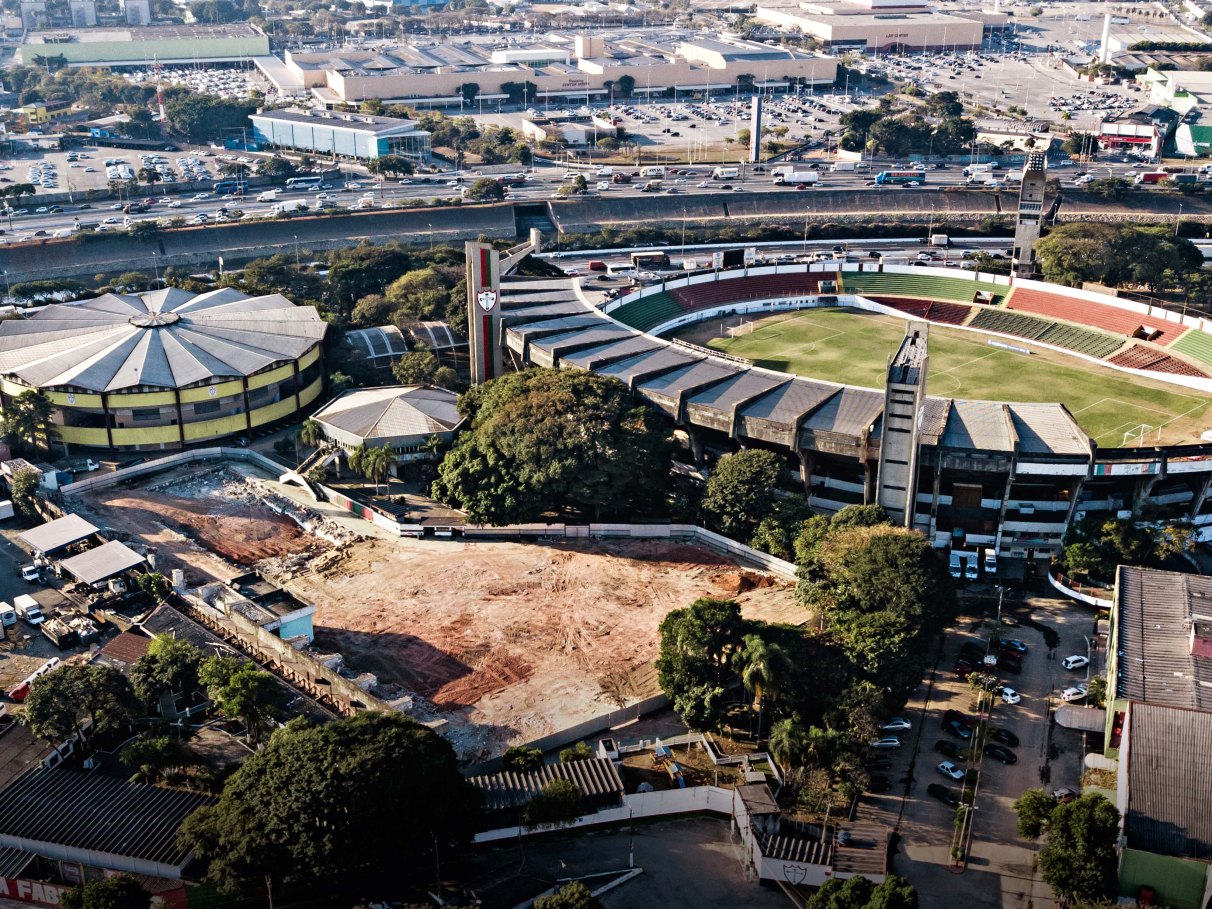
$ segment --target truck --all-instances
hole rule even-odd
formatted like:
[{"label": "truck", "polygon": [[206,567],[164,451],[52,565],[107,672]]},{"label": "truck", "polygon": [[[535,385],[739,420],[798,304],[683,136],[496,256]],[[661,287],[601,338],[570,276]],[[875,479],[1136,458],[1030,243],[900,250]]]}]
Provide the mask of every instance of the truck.
[{"label": "truck", "polygon": [[45,618],[37,601],[31,596],[27,594],[20,594],[14,600],[13,605],[18,616],[33,625],[39,625],[44,622]]},{"label": "truck", "polygon": [[659,192],[662,187],[662,180],[648,180],[640,189],[641,192]]},{"label": "truck", "polygon": [[950,245],[949,235],[945,234],[931,234],[930,241],[930,245],[938,247],[946,247]]},{"label": "truck", "polygon": [[980,164],[973,164],[963,169],[962,173],[964,177],[988,176],[993,170],[996,169],[996,165],[989,163],[982,163]]},{"label": "truck", "polygon": [[74,646],[78,643],[78,633],[62,618],[57,617],[48,620],[41,624],[40,629],[41,633],[59,649],[65,649]]},{"label": "truck", "polygon": [[1137,175],[1134,180],[1134,185],[1149,184],[1156,185],[1164,182],[1170,179],[1171,175],[1164,171],[1154,171],[1152,172],[1143,172]]},{"label": "truck", "polygon": [[666,168],[663,166],[649,166],[641,169],[641,176],[649,180],[665,178],[666,173]]},{"label": "truck", "polygon": [[1195,185],[1200,182],[1200,178],[1198,174],[1192,173],[1181,173],[1173,176],[1173,182],[1177,185]]},{"label": "truck", "polygon": [[774,174],[773,185],[796,185],[805,184],[811,186],[817,184],[821,178],[818,170],[802,170],[786,169]]},{"label": "truck", "polygon": [[611,182],[614,184],[629,184],[632,182],[632,178],[631,174],[618,172],[615,172],[611,177]]},{"label": "truck", "polygon": [[830,167],[830,172],[851,172],[856,170],[857,166],[856,162],[850,161],[835,161]]},{"label": "truck", "polygon": [[307,204],[301,200],[285,200],[274,204],[271,210],[276,214],[293,214],[297,212],[307,212]]},{"label": "truck", "polygon": [[731,167],[721,166],[713,169],[712,174],[712,179],[717,181],[735,179],[739,177],[740,171],[738,167]]},{"label": "truck", "polygon": [[257,202],[273,202],[277,201],[278,195],[278,190],[269,190],[259,194],[257,198]]}]

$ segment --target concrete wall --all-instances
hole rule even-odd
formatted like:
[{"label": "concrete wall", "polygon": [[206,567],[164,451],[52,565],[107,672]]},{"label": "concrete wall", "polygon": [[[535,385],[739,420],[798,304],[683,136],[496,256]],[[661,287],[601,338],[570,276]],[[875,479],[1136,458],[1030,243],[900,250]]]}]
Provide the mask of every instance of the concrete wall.
[{"label": "concrete wall", "polygon": [[1148,886],[1156,891],[1156,904],[1181,909],[1202,909],[1205,889],[1207,885],[1209,866],[1205,863],[1174,858],[1126,848],[1121,855],[1119,886],[1120,893],[1134,898],[1138,896],[1141,887]]}]

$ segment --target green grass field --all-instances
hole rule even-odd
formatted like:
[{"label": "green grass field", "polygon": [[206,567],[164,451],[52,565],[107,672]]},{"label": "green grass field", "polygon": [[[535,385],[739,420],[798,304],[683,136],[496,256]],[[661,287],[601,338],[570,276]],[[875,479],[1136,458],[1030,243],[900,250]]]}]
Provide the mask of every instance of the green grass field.
[{"label": "green grass field", "polygon": [[[1196,440],[1207,427],[1204,417],[1212,399],[1162,383],[1142,381],[1022,342],[1037,353],[1029,356],[989,346],[983,337],[966,332],[930,325],[928,392],[936,396],[1020,402],[1064,403],[1086,431],[1104,448],[1122,445],[1125,432],[1138,430],[1142,423],[1153,427],[1146,441],[1156,443],[1160,427],[1162,443],[1171,444]],[[757,322],[753,331],[733,338],[722,336],[719,321],[699,324],[677,334],[682,338],[752,360],[756,365],[830,381],[882,389],[887,358],[898,348],[906,323],[898,318],[846,310],[813,310],[767,317]]]}]

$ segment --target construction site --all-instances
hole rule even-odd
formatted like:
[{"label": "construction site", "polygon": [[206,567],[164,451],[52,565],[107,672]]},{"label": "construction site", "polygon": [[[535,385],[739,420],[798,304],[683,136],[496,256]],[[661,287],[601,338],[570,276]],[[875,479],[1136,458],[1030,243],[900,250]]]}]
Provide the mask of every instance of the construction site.
[{"label": "construction site", "polygon": [[401,539],[365,534],[287,496],[289,492],[249,464],[212,464],[183,468],[79,496],[80,511],[103,526],[122,527],[127,535],[155,548],[158,571],[183,570],[187,587],[228,581],[252,568],[315,609],[313,657],[340,670],[385,703],[440,729],[463,761],[474,763],[497,756],[511,744],[536,740],[660,694],[655,671],[659,623],[666,613],[704,596],[738,599],[746,617],[797,623],[805,619],[790,582],[747,568],[707,548],[668,540],[493,541]]}]

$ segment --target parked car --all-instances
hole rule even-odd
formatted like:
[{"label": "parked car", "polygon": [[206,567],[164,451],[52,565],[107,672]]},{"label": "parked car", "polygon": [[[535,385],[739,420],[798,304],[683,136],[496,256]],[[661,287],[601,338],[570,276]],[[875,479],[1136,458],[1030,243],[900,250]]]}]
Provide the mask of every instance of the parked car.
[{"label": "parked car", "polygon": [[1009,730],[1002,728],[996,728],[989,733],[988,738],[1001,744],[1011,747],[1017,747],[1020,743],[1019,737]]},{"label": "parked car", "polygon": [[878,793],[885,793],[890,791],[892,787],[892,782],[889,777],[881,775],[870,776],[869,784],[867,788],[869,792]]},{"label": "parked car", "polygon": [[885,736],[870,742],[870,747],[874,749],[898,749],[903,746],[899,738],[895,736]]},{"label": "parked car", "polygon": [[1078,798],[1080,794],[1074,789],[1067,787],[1063,787],[1050,791],[1049,796],[1061,803],[1065,803],[1070,802]]},{"label": "parked car", "polygon": [[944,722],[950,722],[955,721],[965,726],[970,728],[972,724],[971,719],[964,712],[954,709],[947,709],[944,714]]},{"label": "parked car", "polygon": [[964,760],[966,752],[961,749],[959,745],[949,740],[937,740],[934,746],[935,751],[953,760]]},{"label": "parked car", "polygon": [[966,741],[972,738],[972,732],[970,728],[956,721],[945,722],[943,728],[944,732],[956,738]]},{"label": "parked car", "polygon": [[927,792],[930,796],[950,807],[955,807],[959,805],[959,800],[954,795],[949,788],[941,784],[936,783],[928,784]]},{"label": "parked car", "polygon": [[964,779],[965,775],[965,771],[950,761],[944,761],[936,765],[937,772],[953,780],[959,781]]},{"label": "parked car", "polygon": [[1017,761],[1017,757],[1015,753],[1009,749],[1001,745],[991,743],[984,746],[983,750],[985,755],[994,759],[1005,765],[1015,764]]},{"label": "parked car", "polygon": [[1083,685],[1065,688],[1061,695],[1061,700],[1068,702],[1074,702],[1082,700],[1086,698],[1088,691],[1087,686]]},{"label": "parked car", "polygon": [[1029,651],[1028,647],[1024,642],[1013,639],[1005,639],[1000,642],[999,646],[1001,650],[1014,652],[1025,656]]},{"label": "parked car", "polygon": [[1021,696],[1015,689],[1008,687],[1003,687],[1001,693],[1001,697],[1004,703],[1010,705],[1014,705],[1021,702]]},{"label": "parked car", "polygon": [[1090,662],[1086,656],[1076,655],[1072,655],[1063,659],[1061,662],[1062,667],[1067,670],[1072,671],[1080,670],[1086,668]]},{"label": "parked car", "polygon": [[882,731],[891,732],[897,732],[910,730],[913,724],[908,720],[899,716],[895,716],[890,719],[881,727]]}]

